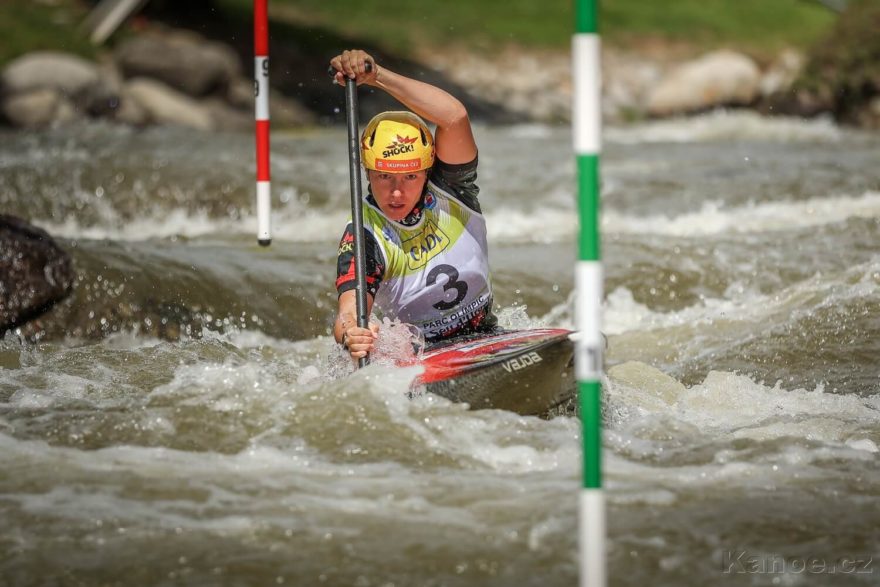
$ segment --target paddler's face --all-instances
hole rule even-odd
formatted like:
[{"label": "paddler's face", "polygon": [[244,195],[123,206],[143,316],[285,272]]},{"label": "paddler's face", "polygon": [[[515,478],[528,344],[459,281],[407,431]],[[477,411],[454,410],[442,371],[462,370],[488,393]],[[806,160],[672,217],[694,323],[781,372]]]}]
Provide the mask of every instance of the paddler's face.
[{"label": "paddler's face", "polygon": [[392,220],[399,221],[405,218],[418,202],[427,178],[427,170],[407,173],[388,173],[369,169],[368,176],[374,198],[385,215]]}]

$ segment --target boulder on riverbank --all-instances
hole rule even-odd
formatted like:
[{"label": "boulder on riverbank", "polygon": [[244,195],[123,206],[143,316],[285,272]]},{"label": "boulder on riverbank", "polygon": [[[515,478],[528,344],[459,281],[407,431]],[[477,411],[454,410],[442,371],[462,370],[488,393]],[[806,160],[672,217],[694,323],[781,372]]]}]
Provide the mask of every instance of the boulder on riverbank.
[{"label": "boulder on riverbank", "polygon": [[145,110],[151,120],[156,123],[173,125],[202,130],[213,130],[213,124],[210,113],[195,100],[157,80],[148,78],[134,78],[127,83],[126,89],[131,98]]},{"label": "boulder on riverbank", "polygon": [[23,56],[11,62],[0,74],[0,111],[14,126],[31,128],[47,126],[54,123],[69,122],[77,117],[77,102],[85,98],[90,87],[98,84],[100,77],[97,66],[77,56],[54,52],[35,52]]},{"label": "boulder on riverbank", "polygon": [[[253,81],[243,64],[247,59],[241,43],[212,41],[192,31],[153,25],[145,32],[125,41],[95,64],[64,53],[37,52],[15,59],[0,75],[0,120],[19,128],[42,128],[86,118],[101,118],[136,126],[155,124],[183,126],[203,130],[247,131],[253,128]],[[808,69],[801,75],[806,59],[796,51],[784,50],[763,69],[749,56],[728,50],[699,55],[658,45],[639,53],[608,46],[602,49],[602,116],[608,123],[695,113],[719,107],[755,107],[764,112],[808,116],[831,111],[843,122],[880,128],[879,73],[878,3],[862,0],[842,18],[833,38],[810,53]],[[536,122],[565,124],[571,121],[572,79],[571,53],[510,48],[488,54],[453,48],[421,53],[415,61],[373,50],[378,60],[403,73],[447,88],[466,103],[473,119],[489,123]],[[282,128],[341,121],[341,91],[331,86],[324,74],[324,56],[295,47],[282,47],[273,61],[274,76],[270,104],[273,127]],[[383,92],[363,91],[361,115],[396,106]]]},{"label": "boulder on riverbank", "polygon": [[753,103],[758,96],[761,79],[761,73],[756,63],[747,56],[730,51],[720,51],[707,54],[695,60],[687,62],[675,68],[658,83],[649,94],[647,102],[647,111],[649,115],[657,117],[701,111],[720,106],[744,106]]},{"label": "boulder on riverbank", "polygon": [[70,256],[44,231],[16,217],[0,214],[0,335],[37,317],[68,296],[72,290],[75,274]]},{"label": "boulder on riverbank", "polygon": [[153,32],[124,41],[114,53],[117,65],[125,78],[153,78],[182,93],[197,98],[225,91],[235,79],[242,78],[242,66],[236,53],[229,47],[221,43],[209,41],[190,31],[170,30]]},{"label": "boulder on riverbank", "polygon": [[[756,62],[746,55],[730,51],[712,52],[687,61],[659,54],[651,56],[604,47],[601,54],[602,80],[602,114],[606,121],[619,122],[645,118],[649,116],[660,117],[699,112],[718,107],[752,106],[763,93],[789,87],[804,62],[798,52],[786,50],[763,73]],[[572,62],[569,53],[535,53],[509,49],[496,54],[486,55],[448,51],[440,55],[425,56],[424,61],[480,98],[501,103],[528,119],[543,122],[571,122]]]},{"label": "boulder on riverbank", "polygon": [[14,60],[4,69],[0,81],[6,93],[13,94],[42,89],[52,89],[71,97],[75,97],[99,80],[99,71],[96,65],[75,55],[49,51],[39,51],[24,55]]},{"label": "boulder on riverbank", "polygon": [[75,108],[71,101],[64,95],[56,90],[49,88],[40,88],[17,93],[3,100],[0,109],[7,120],[17,127],[28,128],[38,128],[71,121],[77,117]]},{"label": "boulder on riverbank", "polygon": [[[101,118],[137,126],[152,124],[181,126],[201,130],[245,130],[253,128],[254,97],[253,80],[246,78],[239,58],[233,49],[221,43],[210,41],[193,32],[156,27],[147,34],[126,41],[112,54],[106,55],[97,64],[74,55],[58,52],[34,52],[12,60],[0,74],[0,118],[18,128],[44,128],[86,118]],[[294,101],[273,92],[270,103],[273,121],[280,126],[292,127],[312,124],[317,120],[314,114]]]}]

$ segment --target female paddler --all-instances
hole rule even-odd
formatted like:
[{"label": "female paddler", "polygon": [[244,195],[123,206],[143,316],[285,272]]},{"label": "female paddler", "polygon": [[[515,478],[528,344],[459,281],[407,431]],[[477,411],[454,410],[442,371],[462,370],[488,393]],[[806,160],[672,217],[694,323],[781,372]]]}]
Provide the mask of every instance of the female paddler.
[{"label": "female paddler", "polygon": [[[368,190],[363,206],[368,316],[375,306],[378,314],[416,326],[429,344],[467,333],[493,330],[498,322],[492,312],[492,293],[489,272],[486,225],[478,199],[477,174],[477,148],[466,109],[460,101],[440,88],[400,75],[376,63],[370,55],[361,50],[349,50],[333,58],[330,63],[336,72],[335,81],[344,86],[346,77],[386,92],[410,110],[380,113],[366,125],[361,138],[362,163],[368,176]],[[356,310],[354,240],[352,223],[348,224],[339,245],[337,268],[338,313],[334,327],[334,337],[356,359],[373,352],[380,326],[372,321],[369,329],[357,327]],[[433,135],[424,121],[437,125]]]}]

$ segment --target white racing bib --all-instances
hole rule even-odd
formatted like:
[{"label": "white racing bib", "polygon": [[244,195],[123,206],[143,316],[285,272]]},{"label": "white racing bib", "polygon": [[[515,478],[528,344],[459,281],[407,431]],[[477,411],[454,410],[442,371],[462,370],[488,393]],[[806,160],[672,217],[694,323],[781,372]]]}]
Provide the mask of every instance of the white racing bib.
[{"label": "white racing bib", "polygon": [[385,274],[374,300],[374,306],[381,314],[417,326],[428,340],[439,338],[462,327],[475,317],[488,312],[492,297],[489,277],[488,252],[485,217],[468,208],[429,180],[421,220],[415,226],[407,226],[389,219],[375,206],[369,203],[364,208],[364,227],[374,235],[384,258]]}]

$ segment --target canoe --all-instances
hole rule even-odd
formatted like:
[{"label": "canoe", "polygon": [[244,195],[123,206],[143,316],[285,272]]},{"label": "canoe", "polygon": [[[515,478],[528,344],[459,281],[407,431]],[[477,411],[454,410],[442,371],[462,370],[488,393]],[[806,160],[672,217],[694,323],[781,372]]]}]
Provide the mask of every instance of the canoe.
[{"label": "canoe", "polygon": [[418,361],[425,369],[416,382],[417,388],[457,402],[465,402],[473,409],[504,409],[524,415],[544,415],[562,405],[572,402],[576,394],[576,385],[574,375],[574,345],[571,330],[544,328],[512,331],[463,337],[427,350]]}]

